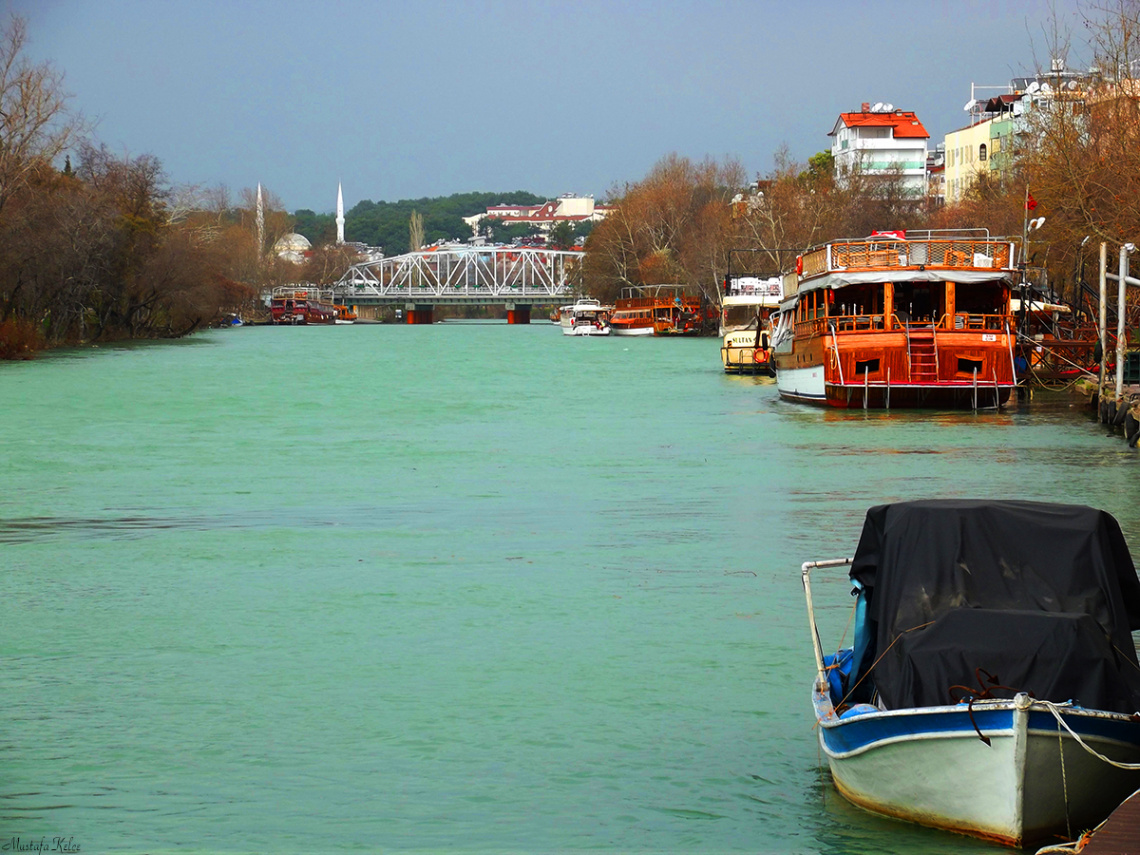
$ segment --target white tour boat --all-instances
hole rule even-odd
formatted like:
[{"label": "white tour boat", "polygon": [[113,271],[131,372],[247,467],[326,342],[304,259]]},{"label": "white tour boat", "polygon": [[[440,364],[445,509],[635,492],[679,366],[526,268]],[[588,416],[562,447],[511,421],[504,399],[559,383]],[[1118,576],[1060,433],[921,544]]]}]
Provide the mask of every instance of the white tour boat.
[{"label": "white tour boat", "polygon": [[723,338],[721,353],[723,367],[726,373],[775,375],[775,368],[771,353],[772,319],[778,311],[782,293],[782,280],[778,277],[763,279],[752,277],[741,277],[731,280],[729,293],[722,298],[720,334]]}]

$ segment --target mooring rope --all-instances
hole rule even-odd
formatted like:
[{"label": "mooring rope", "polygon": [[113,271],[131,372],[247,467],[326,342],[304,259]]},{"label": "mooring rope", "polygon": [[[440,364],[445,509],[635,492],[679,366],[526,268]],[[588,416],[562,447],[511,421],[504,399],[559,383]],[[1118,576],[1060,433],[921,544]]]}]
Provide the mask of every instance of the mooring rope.
[{"label": "mooring rope", "polygon": [[1033,704],[1040,705],[1048,709],[1056,720],[1076,741],[1079,745],[1092,755],[1114,767],[1126,770],[1140,770],[1140,763],[1126,763],[1113,760],[1098,752],[1088,745],[1084,741],[1064,720],[1056,704],[1050,701],[1034,700]]},{"label": "mooring rope", "polygon": [[1067,837],[1071,839],[1073,837],[1072,833],[1070,815],[1070,806],[1067,785],[1067,778],[1064,757],[1064,747],[1062,734],[1060,729],[1058,729],[1058,745],[1062,777],[1064,799],[1066,818],[1066,825]]}]

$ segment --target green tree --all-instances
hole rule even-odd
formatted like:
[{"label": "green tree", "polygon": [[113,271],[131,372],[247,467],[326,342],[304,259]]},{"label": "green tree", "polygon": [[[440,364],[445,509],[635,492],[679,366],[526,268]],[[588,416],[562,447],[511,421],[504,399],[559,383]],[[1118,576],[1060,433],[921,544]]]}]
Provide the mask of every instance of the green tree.
[{"label": "green tree", "polygon": [[548,245],[553,248],[558,249],[570,249],[575,243],[576,238],[573,224],[567,220],[559,220],[553,224],[548,234]]},{"label": "green tree", "polygon": [[315,246],[334,242],[336,235],[336,224],[334,214],[318,214],[308,209],[298,209],[293,215],[295,221],[294,230],[305,237]]},{"label": "green tree", "polygon": [[813,185],[817,185],[825,183],[829,185],[834,182],[835,168],[834,156],[830,150],[825,150],[817,153],[809,158],[807,169],[800,173],[800,181]]},{"label": "green tree", "polygon": [[484,234],[496,242],[506,244],[515,243],[525,238],[537,236],[541,231],[536,224],[521,222],[509,223],[499,219],[485,219],[482,224]]},{"label": "green tree", "polygon": [[417,210],[424,218],[424,239],[428,242],[443,240],[463,240],[471,237],[471,228],[462,218],[485,212],[488,207],[498,204],[539,204],[546,199],[524,190],[505,193],[482,192],[457,194],[451,196],[387,202],[361,201],[346,213],[346,239],[383,247],[388,256],[408,251],[409,239],[408,226],[412,210]]}]

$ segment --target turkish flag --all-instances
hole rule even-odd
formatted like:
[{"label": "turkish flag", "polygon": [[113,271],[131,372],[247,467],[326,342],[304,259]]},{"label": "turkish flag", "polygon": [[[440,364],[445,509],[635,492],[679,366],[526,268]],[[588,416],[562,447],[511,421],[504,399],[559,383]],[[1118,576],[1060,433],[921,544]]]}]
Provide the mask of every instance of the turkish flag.
[{"label": "turkish flag", "polygon": [[1033,194],[1027,192],[1026,210],[1031,211],[1035,210],[1037,206],[1037,202],[1032,195]]}]

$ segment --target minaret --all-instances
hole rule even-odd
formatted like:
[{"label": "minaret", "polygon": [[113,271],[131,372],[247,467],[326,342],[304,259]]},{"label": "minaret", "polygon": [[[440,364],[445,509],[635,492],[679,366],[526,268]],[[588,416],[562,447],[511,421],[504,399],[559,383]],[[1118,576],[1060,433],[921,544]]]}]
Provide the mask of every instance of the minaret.
[{"label": "minaret", "polygon": [[257,254],[260,259],[264,249],[264,234],[265,230],[263,197],[260,182],[258,182],[257,189],[256,204]]},{"label": "minaret", "polygon": [[344,244],[344,226],[345,222],[342,190],[340,181],[338,184],[337,211],[336,217],[337,233],[337,245]]}]

